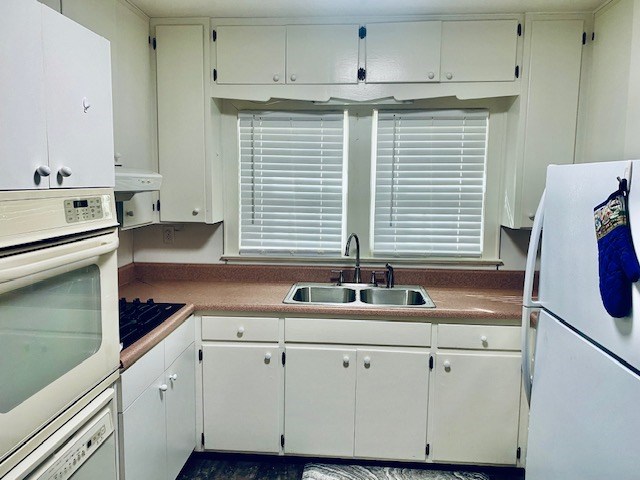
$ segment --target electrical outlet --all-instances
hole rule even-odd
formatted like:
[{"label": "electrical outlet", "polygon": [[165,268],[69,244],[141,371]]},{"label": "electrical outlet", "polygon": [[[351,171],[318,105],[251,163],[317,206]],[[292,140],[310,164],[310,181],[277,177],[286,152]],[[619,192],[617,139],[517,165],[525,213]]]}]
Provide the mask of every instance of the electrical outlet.
[{"label": "electrical outlet", "polygon": [[164,226],[163,229],[163,243],[166,244],[174,244],[175,234],[175,228],[172,226]]}]

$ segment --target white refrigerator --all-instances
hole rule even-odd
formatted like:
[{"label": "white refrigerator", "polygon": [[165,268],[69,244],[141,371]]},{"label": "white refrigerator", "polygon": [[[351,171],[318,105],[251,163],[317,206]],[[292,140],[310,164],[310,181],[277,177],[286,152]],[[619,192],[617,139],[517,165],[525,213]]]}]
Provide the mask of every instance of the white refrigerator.
[{"label": "white refrigerator", "polygon": [[[640,253],[640,160],[549,167],[545,194],[536,215],[528,255],[523,306],[523,369],[526,389],[530,395],[530,411],[526,473],[526,480],[638,480],[640,475],[640,282],[632,285],[633,307],[630,317],[618,319],[611,317],[604,309],[599,292],[598,250],[592,210],[618,188],[617,178],[636,173],[636,182],[630,180],[629,213],[636,254]],[[538,301],[531,299],[537,249],[541,237],[541,253]],[[535,351],[530,345],[531,312],[537,310],[539,314],[535,338]]]}]

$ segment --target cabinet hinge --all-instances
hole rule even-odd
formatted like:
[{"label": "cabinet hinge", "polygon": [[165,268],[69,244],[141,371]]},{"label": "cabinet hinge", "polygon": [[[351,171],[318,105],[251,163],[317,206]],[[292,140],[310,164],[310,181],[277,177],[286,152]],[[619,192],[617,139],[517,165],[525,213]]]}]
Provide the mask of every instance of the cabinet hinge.
[{"label": "cabinet hinge", "polygon": [[153,37],[151,42],[152,44],[153,49],[156,50],[157,46],[157,42],[155,37]]},{"label": "cabinet hinge", "polygon": [[150,46],[151,44],[151,37],[149,34],[148,38],[148,42]]},{"label": "cabinet hinge", "polygon": [[359,29],[359,37],[360,39],[364,39],[366,36],[367,31],[365,26],[361,26]]},{"label": "cabinet hinge", "polygon": [[156,209],[159,213],[160,212],[161,206],[160,200],[157,200],[156,205]]},{"label": "cabinet hinge", "polygon": [[518,36],[522,36],[522,24],[520,23],[518,23],[517,30],[517,34]]},{"label": "cabinet hinge", "polygon": [[431,356],[429,358],[429,369],[432,370],[433,370],[434,366],[434,358],[435,357]]},{"label": "cabinet hinge", "polygon": [[216,81],[217,79],[217,69],[213,69],[213,80]]},{"label": "cabinet hinge", "polygon": [[359,81],[363,81],[366,80],[366,70],[363,68],[359,68],[357,74],[357,76]]},{"label": "cabinet hinge", "polygon": [[217,32],[216,30],[212,30],[212,35],[211,33],[212,38],[212,42],[216,42],[217,38]]},{"label": "cabinet hinge", "polygon": [[285,443],[285,436],[283,435],[281,435],[280,440],[281,447],[284,447]]},{"label": "cabinet hinge", "polygon": [[205,444],[205,436],[204,431],[201,435],[201,444],[203,448]]},{"label": "cabinet hinge", "polygon": [[520,67],[517,65],[516,64],[515,71],[515,77],[518,78],[519,78],[520,74]]},{"label": "cabinet hinge", "polygon": [[592,43],[595,39],[595,32],[592,32],[591,39]]},{"label": "cabinet hinge", "polygon": [[521,449],[522,448],[518,447],[516,453],[516,458],[519,459],[521,458]]},{"label": "cabinet hinge", "polygon": [[582,37],[582,45],[586,45],[587,41],[587,33],[585,32],[583,32]]},{"label": "cabinet hinge", "polygon": [[200,362],[204,361],[203,360],[203,350],[201,349],[199,349],[198,356]]},{"label": "cabinet hinge", "polygon": [[283,366],[286,364],[286,354],[283,350],[281,357],[281,362]]},{"label": "cabinet hinge", "polygon": [[425,452],[427,457],[428,455],[429,457],[430,451],[430,444],[427,444],[426,447]]}]

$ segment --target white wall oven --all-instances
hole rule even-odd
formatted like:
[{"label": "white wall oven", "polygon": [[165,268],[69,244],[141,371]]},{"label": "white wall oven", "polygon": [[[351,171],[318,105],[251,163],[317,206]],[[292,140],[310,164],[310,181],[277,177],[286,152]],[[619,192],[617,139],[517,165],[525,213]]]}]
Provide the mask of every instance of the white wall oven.
[{"label": "white wall oven", "polygon": [[93,399],[82,397],[118,372],[119,362],[117,271],[116,251],[118,244],[113,191],[108,189],[87,189],[38,192],[0,192],[0,356],[0,478],[41,442],[33,442],[34,435],[46,438],[65,421],[88,404]]}]

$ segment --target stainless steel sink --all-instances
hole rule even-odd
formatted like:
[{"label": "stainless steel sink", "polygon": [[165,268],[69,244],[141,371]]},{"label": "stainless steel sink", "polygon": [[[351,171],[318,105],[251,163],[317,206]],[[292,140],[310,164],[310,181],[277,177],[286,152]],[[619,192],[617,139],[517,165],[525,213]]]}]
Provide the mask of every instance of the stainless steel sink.
[{"label": "stainless steel sink", "polygon": [[392,288],[377,287],[371,284],[350,284],[336,285],[317,283],[298,283],[293,285],[283,302],[287,304],[341,305],[363,307],[378,307],[435,308],[435,305],[425,290],[419,285],[399,285]]}]

